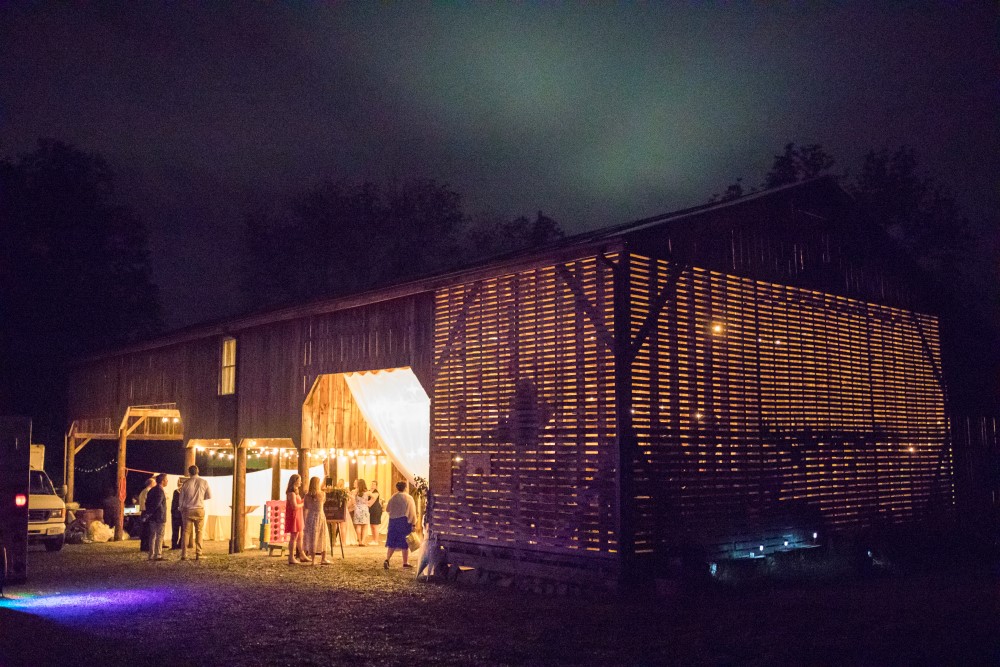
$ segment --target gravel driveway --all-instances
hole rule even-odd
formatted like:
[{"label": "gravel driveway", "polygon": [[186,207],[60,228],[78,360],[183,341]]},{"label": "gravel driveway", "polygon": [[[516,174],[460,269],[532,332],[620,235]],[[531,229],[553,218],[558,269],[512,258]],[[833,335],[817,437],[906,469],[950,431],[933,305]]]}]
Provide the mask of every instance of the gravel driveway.
[{"label": "gravel driveway", "polygon": [[347,559],[326,567],[288,566],[285,560],[255,551],[229,557],[214,543],[207,560],[148,563],[133,542],[67,546],[61,553],[30,552],[29,584],[7,589],[13,600],[0,601],[0,665],[137,665],[150,660],[164,667],[185,665],[480,665],[759,664],[993,664],[1000,659],[1000,589],[995,578],[976,572],[923,573],[875,580],[734,590],[702,587],[660,599],[548,597],[494,587],[416,582],[411,571],[381,569],[382,548],[349,548]]}]

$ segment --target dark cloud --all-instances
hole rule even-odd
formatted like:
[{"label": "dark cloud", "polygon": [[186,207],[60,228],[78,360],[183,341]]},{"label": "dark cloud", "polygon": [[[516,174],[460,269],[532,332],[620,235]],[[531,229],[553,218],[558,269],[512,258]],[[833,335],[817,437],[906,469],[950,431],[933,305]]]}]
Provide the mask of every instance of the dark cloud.
[{"label": "dark cloud", "polygon": [[0,17],[0,145],[7,154],[28,150],[37,136],[55,136],[107,155],[122,176],[122,192],[151,226],[156,274],[172,324],[223,314],[237,304],[235,274],[242,213],[256,202],[325,177],[395,181],[416,175],[446,180],[466,196],[468,209],[488,208],[506,216],[543,208],[572,232],[700,202],[738,175],[758,181],[771,153],[788,141],[821,142],[849,167],[869,148],[911,143],[974,213],[998,210],[997,17],[993,5],[852,4],[740,7],[490,4],[151,4],[83,6],[53,3],[7,8]]}]

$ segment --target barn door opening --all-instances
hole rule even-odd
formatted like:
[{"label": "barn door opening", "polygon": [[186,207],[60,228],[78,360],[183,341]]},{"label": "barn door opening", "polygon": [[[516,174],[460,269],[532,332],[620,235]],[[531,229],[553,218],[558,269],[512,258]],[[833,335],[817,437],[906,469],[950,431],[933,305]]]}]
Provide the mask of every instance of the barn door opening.
[{"label": "barn door opening", "polygon": [[[405,367],[361,372],[323,375],[317,378],[303,406],[303,446],[314,463],[322,461],[327,475],[336,483],[341,480],[350,488],[356,479],[364,479],[368,487],[375,480],[383,503],[393,494],[395,482],[406,481],[413,485],[417,477],[427,479],[429,463],[430,400],[411,369]],[[383,531],[388,518],[383,518]]]}]

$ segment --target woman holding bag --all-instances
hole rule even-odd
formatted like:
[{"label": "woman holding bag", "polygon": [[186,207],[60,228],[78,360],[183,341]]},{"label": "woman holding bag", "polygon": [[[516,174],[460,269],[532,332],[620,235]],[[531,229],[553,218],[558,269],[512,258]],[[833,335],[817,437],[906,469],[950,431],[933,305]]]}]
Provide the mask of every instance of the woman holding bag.
[{"label": "woman holding bag", "polygon": [[406,492],[407,484],[404,480],[396,483],[396,491],[386,504],[385,510],[389,516],[388,532],[386,541],[387,555],[383,565],[384,569],[389,569],[389,562],[396,549],[402,550],[402,567],[406,569],[413,567],[408,563],[409,547],[407,540],[417,520],[415,503],[412,497]]}]

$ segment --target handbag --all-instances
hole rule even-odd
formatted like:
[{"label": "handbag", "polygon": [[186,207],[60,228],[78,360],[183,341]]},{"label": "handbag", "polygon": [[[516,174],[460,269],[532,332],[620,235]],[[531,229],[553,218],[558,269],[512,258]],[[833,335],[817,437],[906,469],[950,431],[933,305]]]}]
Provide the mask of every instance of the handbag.
[{"label": "handbag", "polygon": [[410,551],[415,551],[419,550],[422,544],[421,540],[416,533],[410,532],[405,538]]}]

